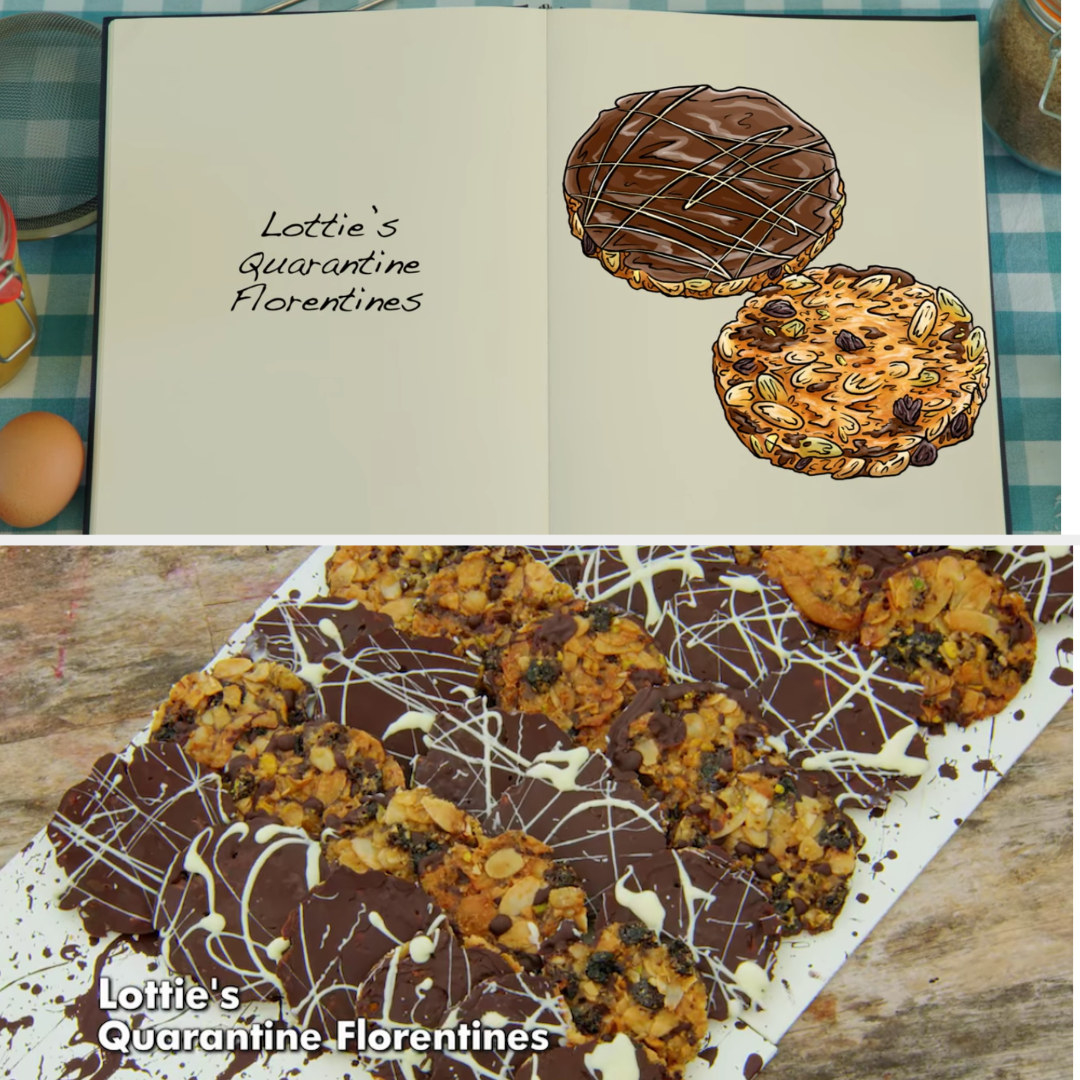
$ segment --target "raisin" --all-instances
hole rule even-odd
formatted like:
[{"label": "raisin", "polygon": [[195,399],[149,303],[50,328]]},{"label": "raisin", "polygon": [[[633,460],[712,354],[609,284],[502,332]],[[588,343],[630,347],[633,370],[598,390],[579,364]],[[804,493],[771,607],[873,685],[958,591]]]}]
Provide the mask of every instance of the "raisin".
[{"label": "raisin", "polygon": [[843,822],[836,822],[827,826],[818,834],[817,841],[822,847],[830,847],[839,851],[847,851],[853,844],[852,838]]},{"label": "raisin", "polygon": [[561,673],[561,668],[556,662],[546,659],[532,660],[523,678],[536,693],[546,692],[557,680]]},{"label": "raisin", "polygon": [[655,939],[653,932],[639,922],[630,922],[620,926],[618,933],[621,941],[628,945],[635,945],[645,942],[652,944]]},{"label": "raisin", "polygon": [[642,978],[630,986],[630,995],[636,1003],[651,1011],[657,1011],[664,1006],[664,995],[646,979]]},{"label": "raisin", "polygon": [[172,741],[177,736],[175,721],[169,720],[163,723],[154,733],[155,738],[162,741]]},{"label": "raisin", "polygon": [[621,972],[622,970],[613,953],[606,951],[598,951],[591,956],[585,968],[585,976],[592,981],[604,985],[609,981],[613,975]]},{"label": "raisin", "polygon": [[595,1035],[600,1032],[606,1011],[601,1005],[587,1003],[585,1004],[571,1007],[571,1015],[574,1023],[581,1032],[588,1035]]},{"label": "raisin", "polygon": [[687,975],[692,973],[695,965],[692,952],[688,944],[680,939],[673,939],[667,943],[667,949],[672,967],[678,974]]},{"label": "raisin", "polygon": [[940,632],[920,630],[895,638],[881,650],[886,659],[901,666],[910,666],[924,661],[938,668],[943,668],[943,661],[939,649],[944,640],[944,636]]},{"label": "raisin", "polygon": [[575,887],[580,886],[581,882],[576,872],[568,866],[556,862],[546,870],[544,876],[546,881],[552,888]]},{"label": "raisin", "polygon": [[586,607],[584,614],[591,622],[592,630],[597,633],[603,633],[610,630],[615,616],[615,611],[610,605],[599,603]]},{"label": "raisin", "polygon": [[824,911],[833,914],[837,913],[842,907],[846,898],[847,888],[840,888],[821,899],[818,906]]}]

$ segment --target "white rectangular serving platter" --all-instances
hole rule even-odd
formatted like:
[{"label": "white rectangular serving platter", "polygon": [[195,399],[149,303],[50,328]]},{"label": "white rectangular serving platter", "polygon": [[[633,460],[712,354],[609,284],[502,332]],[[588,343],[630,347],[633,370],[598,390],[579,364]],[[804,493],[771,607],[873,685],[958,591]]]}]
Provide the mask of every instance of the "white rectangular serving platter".
[{"label": "white rectangular serving platter", "polygon": [[[1031,679],[1005,712],[965,729],[953,728],[928,740],[929,768],[912,791],[896,793],[883,816],[849,810],[866,839],[845,906],[831,933],[789,937],[780,945],[772,980],[755,1011],[710,1026],[709,1044],[717,1051],[712,1066],[700,1059],[686,1069],[687,1080],[742,1080],[773,1058],[777,1042],[944,844],[1069,699],[1073,690],[1052,680],[1054,669],[1071,669],[1072,619],[1038,628],[1038,655]],[[350,1055],[335,1050],[311,1057],[301,1052],[239,1057],[229,1053],[105,1053],[95,1042],[97,1026],[111,1017],[130,1018],[121,1011],[95,1011],[99,976],[110,976],[113,986],[134,985],[170,976],[154,949],[144,951],[123,938],[91,939],[76,912],[59,910],[64,880],[44,830],[0,871],[0,1073],[15,1080],[102,1080],[137,1076],[154,1080],[280,1080],[303,1075],[304,1080],[360,1080],[368,1074]],[[305,601],[324,592],[323,570],[332,547],[315,551],[231,638],[213,660],[239,652],[257,618],[285,599]],[[213,1003],[203,1012],[146,1012],[138,1023],[175,1027],[228,1027],[281,1017],[278,1004],[257,1003],[228,1014]],[[146,741],[148,727],[132,743]]]}]

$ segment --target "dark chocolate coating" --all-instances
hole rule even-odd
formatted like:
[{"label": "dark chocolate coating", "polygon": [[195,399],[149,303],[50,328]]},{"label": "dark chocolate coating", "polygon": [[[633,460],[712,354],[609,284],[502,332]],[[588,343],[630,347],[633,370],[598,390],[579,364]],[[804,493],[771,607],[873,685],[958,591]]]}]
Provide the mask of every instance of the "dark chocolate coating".
[{"label": "dark chocolate coating", "polygon": [[376,964],[399,943],[427,930],[438,916],[438,908],[419,886],[375,870],[359,874],[339,866],[326,881],[310,892],[286,921],[283,931],[291,946],[276,968],[287,1000],[302,1026],[314,1028],[330,1039],[336,1037],[336,1021],[356,1018],[356,1000],[361,986]]},{"label": "dark chocolate coating", "polygon": [[[326,597],[319,597],[301,604],[291,600],[281,603],[257,619],[245,644],[244,653],[254,659],[271,659],[295,670],[305,662],[317,663],[341,651],[342,645],[347,655],[355,642],[394,625],[389,617],[369,610],[356,601]],[[341,641],[340,647],[335,636],[327,633],[318,625],[327,618],[334,626]]]},{"label": "dark chocolate coating", "polygon": [[754,569],[732,566],[713,583],[682,590],[675,596],[654,636],[671,668],[694,680],[713,682],[738,690],[753,686],[768,674],[784,669],[792,652],[811,637],[809,628],[782,588]]},{"label": "dark chocolate coating", "polygon": [[[600,1045],[596,1041],[572,1046],[554,1046],[543,1052],[532,1055],[514,1071],[512,1080],[600,1080],[599,1074],[586,1064],[586,1057]],[[668,1080],[668,1075],[662,1066],[649,1060],[642,1048],[635,1044],[635,1062],[637,1070],[637,1080]],[[624,1080],[621,1075],[611,1080]],[[609,1080],[605,1075],[602,1080]]]},{"label": "dark chocolate coating", "polygon": [[[769,729],[785,738],[788,758],[795,767],[814,754],[833,751],[878,754],[891,736],[919,721],[924,690],[895,665],[861,647],[839,643],[829,646],[809,642],[784,671],[771,676],[759,686],[762,697],[760,714]],[[883,804],[893,791],[910,789],[919,781],[919,775],[904,776],[863,763],[837,762],[811,773],[826,791],[847,806],[871,806]],[[906,756],[926,760],[926,747],[922,735],[915,735]]]},{"label": "dark chocolate coating", "polygon": [[[236,985],[241,1001],[274,999],[280,994],[274,973],[278,959],[267,950],[282,934],[284,924],[312,887],[327,876],[328,868],[316,844],[300,829],[287,828],[269,817],[207,828],[194,839],[187,852],[178,854],[160,898],[154,921],[162,933],[163,954],[173,971],[189,975],[208,988],[216,977],[219,986]],[[219,928],[206,923],[211,915],[224,921]],[[209,872],[210,890],[202,866]]]},{"label": "dark chocolate coating", "polygon": [[626,95],[599,116],[570,152],[564,179],[565,194],[581,203],[578,213],[586,234],[601,249],[622,254],[624,266],[663,282],[704,279],[718,284],[762,273],[791,260],[826,235],[834,223],[833,210],[841,198],[842,185],[831,148],[820,133],[777,99],[759,90],[740,88],[721,91],[700,84]]},{"label": "dark chocolate coating", "polygon": [[[551,1046],[556,1046],[569,1030],[556,986],[543,976],[527,972],[519,972],[495,977],[480,983],[458,1007],[451,1018],[454,1023],[469,1023],[476,1018],[483,1023],[487,1014],[495,1014],[507,1023],[501,1030],[508,1032],[515,1029],[529,1031],[543,1029],[548,1032]],[[502,1052],[477,1050],[472,1052],[440,1053],[433,1055],[432,1080],[471,1080],[475,1077],[510,1077],[519,1065],[529,1057],[529,1050],[515,1051],[508,1049]]]},{"label": "dark chocolate coating", "polygon": [[481,823],[488,834],[514,829],[521,830],[551,846],[554,858],[570,866],[580,877],[589,900],[613,885],[621,874],[637,861],[666,848],[665,830],[655,804],[648,801],[635,784],[613,778],[602,755],[593,752],[578,777],[575,790],[561,791],[543,779],[530,778],[507,790],[492,812]]},{"label": "dark chocolate coating", "polygon": [[[722,1020],[729,1014],[728,1000],[742,999],[731,978],[740,964],[749,961],[769,971],[780,937],[780,923],[768,899],[749,872],[735,868],[719,848],[668,850],[634,863],[624,886],[635,892],[654,891],[665,909],[661,938],[675,938],[687,943],[707,987],[709,1016]],[[598,899],[597,929],[612,923],[635,922],[638,916],[616,900],[613,888]],[[693,896],[693,890],[703,890],[711,899]]]},{"label": "dark chocolate coating", "polygon": [[1002,576],[1008,589],[1020,593],[1024,598],[1033,619],[1044,624],[1072,616],[1073,606],[1073,556],[1071,547],[1065,552],[1051,554],[1043,547],[1025,546],[1002,552],[991,549],[982,549],[974,553],[987,569]]},{"label": "dark chocolate coating", "polygon": [[466,999],[477,985],[487,979],[511,973],[512,966],[503,955],[492,948],[480,946],[462,946],[444,920],[427,935],[435,946],[429,957],[413,960],[408,942],[387,953],[366,979],[357,998],[356,1014],[380,1026],[415,1025],[427,1028],[439,1027],[449,1011]]},{"label": "dark chocolate coating", "polygon": [[173,743],[154,742],[135,748],[130,766],[117,755],[105,755],[96,762],[89,777],[66,793],[47,828],[59,863],[71,881],[59,904],[64,909],[77,908],[89,933],[99,937],[111,932],[145,934],[154,930],[154,909],[166,875],[177,856],[204,827],[227,822],[236,815],[232,800],[222,787],[218,774],[198,764]]},{"label": "dark chocolate coating", "polygon": [[428,787],[437,795],[474,814],[485,814],[492,810],[505,789],[526,779],[526,770],[533,765],[538,755],[547,751],[572,747],[573,743],[554,722],[542,715],[510,713],[488,706],[482,699],[474,699],[465,705],[444,711],[424,739],[428,752],[415,763],[414,784]]}]

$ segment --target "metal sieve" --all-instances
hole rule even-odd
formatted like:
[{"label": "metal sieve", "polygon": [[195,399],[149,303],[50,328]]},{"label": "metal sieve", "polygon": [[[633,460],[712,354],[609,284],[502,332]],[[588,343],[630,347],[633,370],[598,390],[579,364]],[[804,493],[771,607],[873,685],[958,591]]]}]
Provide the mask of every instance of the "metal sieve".
[{"label": "metal sieve", "polygon": [[21,240],[60,235],[79,229],[97,219],[98,130],[101,57],[101,29],[93,23],[61,13],[35,12],[0,18],[0,190],[12,207]]},{"label": "metal sieve", "polygon": [[[41,11],[0,17],[0,191],[13,209],[20,238],[26,240],[63,235],[93,223],[97,217],[101,50],[102,32],[98,25],[66,14]],[[264,14],[294,6],[303,0],[283,0],[264,10]],[[378,5],[383,0],[366,0],[350,10],[362,10]]]}]

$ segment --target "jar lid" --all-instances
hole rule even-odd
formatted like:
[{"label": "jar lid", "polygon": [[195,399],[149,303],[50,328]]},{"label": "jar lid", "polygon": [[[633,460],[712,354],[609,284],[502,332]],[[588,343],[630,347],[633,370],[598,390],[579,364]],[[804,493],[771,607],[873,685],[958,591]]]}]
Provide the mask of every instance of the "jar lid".
[{"label": "jar lid", "polygon": [[1044,26],[1053,31],[1060,30],[1061,24],[1061,6],[1059,0],[1026,0],[1027,7]]},{"label": "jar lid", "polygon": [[7,201],[0,194],[0,303],[10,302],[19,298],[22,294],[22,281],[15,275],[14,260],[16,233],[14,215]]}]

